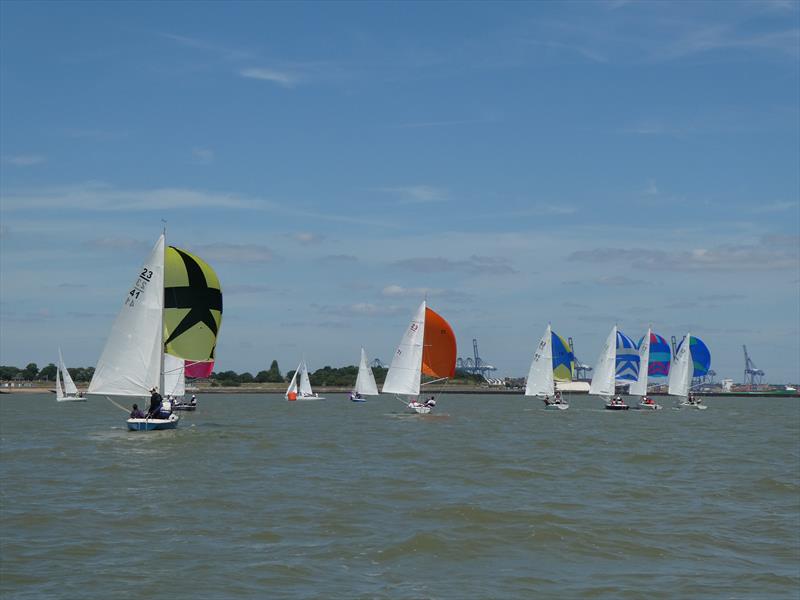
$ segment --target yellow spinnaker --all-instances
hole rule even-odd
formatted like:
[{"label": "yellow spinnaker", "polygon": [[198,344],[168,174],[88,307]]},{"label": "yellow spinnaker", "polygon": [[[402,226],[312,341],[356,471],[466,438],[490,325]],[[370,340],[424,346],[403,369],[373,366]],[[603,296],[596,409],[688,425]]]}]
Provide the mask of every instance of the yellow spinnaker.
[{"label": "yellow spinnaker", "polygon": [[167,353],[180,358],[195,361],[213,360],[217,337],[222,319],[222,293],[219,281],[213,269],[200,258],[184,250],[170,246],[165,250],[165,274],[164,349]]}]

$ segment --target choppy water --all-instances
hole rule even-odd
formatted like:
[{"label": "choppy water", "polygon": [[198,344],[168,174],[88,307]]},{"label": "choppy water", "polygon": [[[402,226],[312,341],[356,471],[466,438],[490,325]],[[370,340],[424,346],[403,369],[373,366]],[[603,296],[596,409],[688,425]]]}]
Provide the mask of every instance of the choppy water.
[{"label": "choppy water", "polygon": [[442,396],[435,417],[404,416],[399,402],[386,397],[357,405],[336,394],[326,401],[286,403],[281,396],[203,396],[196,414],[186,413],[178,430],[135,434],[124,429],[124,413],[101,398],[82,404],[57,404],[52,396],[3,395],[0,399],[1,458],[0,594],[4,599],[213,598],[445,598],[796,598],[800,589],[800,402],[796,399],[708,399],[708,411],[604,412],[598,399],[574,396],[569,412],[545,412],[539,402],[516,396]]}]

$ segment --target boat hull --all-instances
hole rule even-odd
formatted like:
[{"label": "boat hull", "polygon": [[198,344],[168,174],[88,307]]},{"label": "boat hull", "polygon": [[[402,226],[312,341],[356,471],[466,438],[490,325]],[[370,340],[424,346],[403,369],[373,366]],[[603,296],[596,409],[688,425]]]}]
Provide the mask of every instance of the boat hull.
[{"label": "boat hull", "polygon": [[605,407],[608,410],[616,411],[629,410],[630,408],[628,405],[624,404],[618,405],[620,404],[606,404]]},{"label": "boat hull", "polygon": [[196,405],[185,404],[176,404],[173,408],[173,410],[180,411],[195,411],[197,407]]},{"label": "boat hull", "polygon": [[637,406],[639,410],[661,410],[663,406],[656,404],[651,404],[641,403]]},{"label": "boat hull", "polygon": [[553,404],[549,404],[545,405],[545,410],[560,410],[558,411],[566,410],[569,408],[569,404],[560,403],[557,403]]},{"label": "boat hull", "polygon": [[416,403],[409,403],[406,408],[410,414],[419,414],[424,415],[430,413],[433,407],[422,404]]},{"label": "boat hull", "polygon": [[64,397],[57,397],[57,402],[85,402],[88,400],[84,397],[72,397],[66,396]]},{"label": "boat hull", "polygon": [[320,400],[324,400],[327,398],[314,394],[316,395],[306,396],[298,395],[296,399],[298,401]]},{"label": "boat hull", "polygon": [[176,415],[170,415],[170,417],[166,419],[147,419],[131,418],[127,420],[127,426],[130,431],[144,431],[163,430],[174,429],[177,427],[180,417]]},{"label": "boat hull", "polygon": [[699,410],[705,410],[709,407],[703,404],[693,403],[687,403],[683,402],[679,404],[679,408],[691,408]]}]

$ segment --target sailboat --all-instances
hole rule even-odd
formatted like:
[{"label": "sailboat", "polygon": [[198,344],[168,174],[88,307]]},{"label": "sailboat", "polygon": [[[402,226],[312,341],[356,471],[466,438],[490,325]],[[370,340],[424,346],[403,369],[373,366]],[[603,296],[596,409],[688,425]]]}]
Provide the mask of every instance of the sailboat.
[{"label": "sailboat", "polygon": [[647,396],[648,378],[650,367],[650,351],[652,339],[652,332],[650,327],[647,332],[639,343],[639,360],[640,362],[638,379],[630,384],[629,393],[633,396],[641,396],[638,408],[642,410],[660,410],[663,408]]},{"label": "sailboat", "polygon": [[691,391],[691,384],[695,369],[691,351],[691,336],[688,332],[676,350],[674,358],[670,368],[669,376],[668,393],[681,399],[678,403],[678,407],[689,407],[701,410],[707,409],[706,405],[702,404],[702,400],[695,398]]},{"label": "sailboat", "polygon": [[324,400],[325,398],[314,393],[311,386],[306,362],[304,357],[293,376],[289,386],[285,395],[288,401],[303,400]]},{"label": "sailboat", "polygon": [[[545,409],[552,410],[565,410],[569,408],[569,404],[561,398],[561,392],[556,390],[554,373],[557,363],[563,363],[563,360],[554,359],[553,344],[554,337],[561,342],[561,348],[568,348],[561,338],[552,331],[549,323],[544,334],[540,340],[532,360],[526,384],[525,396],[536,396],[542,398],[545,404]],[[571,375],[571,371],[567,377]]]},{"label": "sailboat", "polygon": [[[381,392],[407,396],[407,411],[418,414],[428,414],[435,405],[434,397],[424,402],[419,401],[420,390],[422,385],[446,380],[454,376],[457,350],[455,335],[446,320],[427,306],[424,300],[418,308],[402,338],[393,358]],[[422,374],[436,378],[423,384],[420,379]]]},{"label": "sailboat", "polygon": [[[59,362],[56,374],[56,398],[58,402],[79,402],[86,401],[86,398],[80,394],[76,386],[65,365],[60,348],[59,349]],[[63,379],[63,389],[62,386],[62,377]]]},{"label": "sailboat", "polygon": [[590,386],[589,394],[602,396],[606,403],[605,408],[611,410],[626,410],[630,408],[616,392],[616,383],[626,384],[638,380],[639,370],[639,357],[636,344],[627,336],[620,332],[615,324],[611,331],[595,366]]},{"label": "sailboat", "polygon": [[[222,314],[222,293],[218,278],[209,265],[187,251],[164,244],[166,234],[162,233],[128,291],[99,360],[89,387],[89,394],[138,398],[146,398],[152,390],[165,391],[165,355],[196,361],[213,360]],[[128,430],[150,430],[173,429],[178,425],[179,415],[159,413],[155,416],[127,419]]]},{"label": "sailboat", "polygon": [[366,402],[365,396],[375,396],[379,394],[372,369],[368,365],[368,360],[363,346],[361,349],[361,355],[358,373],[354,389],[350,395],[350,400],[354,402]]},{"label": "sailboat", "polygon": [[164,390],[166,397],[164,402],[165,408],[169,402],[171,410],[186,411],[192,411],[196,410],[196,399],[193,395],[194,402],[186,402],[185,397],[186,392],[185,369],[186,361],[165,353],[164,358]]}]

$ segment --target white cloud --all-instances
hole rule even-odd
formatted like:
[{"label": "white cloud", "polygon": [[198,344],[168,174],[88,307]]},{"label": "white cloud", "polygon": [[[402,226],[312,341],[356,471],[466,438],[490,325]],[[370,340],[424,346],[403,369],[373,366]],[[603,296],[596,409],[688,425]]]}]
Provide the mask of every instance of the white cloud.
[{"label": "white cloud", "polygon": [[245,78],[260,80],[274,83],[286,88],[293,88],[301,79],[299,75],[283,71],[279,71],[271,68],[260,68],[252,67],[239,70],[239,75]]},{"label": "white cloud", "polygon": [[414,185],[410,186],[386,187],[375,188],[372,190],[394,196],[399,202],[403,204],[441,202],[447,200],[448,194],[447,190],[427,185]]},{"label": "white cloud", "polygon": [[200,147],[193,147],[191,151],[194,162],[198,164],[208,164],[212,163],[215,157],[214,152],[212,149]]},{"label": "white cloud", "polygon": [[294,240],[302,244],[312,244],[320,242],[324,239],[324,235],[311,232],[298,232],[292,235],[292,237]]}]

